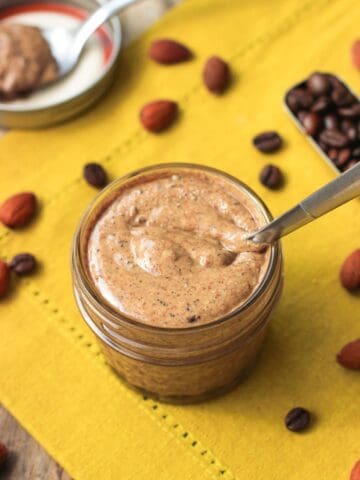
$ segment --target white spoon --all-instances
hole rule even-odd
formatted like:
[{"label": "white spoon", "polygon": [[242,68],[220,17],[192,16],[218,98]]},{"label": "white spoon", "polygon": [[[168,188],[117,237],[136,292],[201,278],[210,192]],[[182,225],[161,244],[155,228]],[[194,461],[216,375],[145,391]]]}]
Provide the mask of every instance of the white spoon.
[{"label": "white spoon", "polygon": [[53,55],[58,65],[58,76],[50,82],[40,87],[41,88],[50,84],[58,81],[71,72],[75,67],[79,61],[83,50],[88,40],[95,31],[110,18],[115,14],[119,12],[128,6],[135,3],[140,0],[111,0],[101,6],[91,14],[77,30],[72,30],[65,27],[58,27],[50,29],[42,29],[42,34],[49,44]]},{"label": "white spoon", "polygon": [[334,180],[318,190],[300,202],[300,203],[257,231],[246,235],[245,238],[256,243],[271,243],[312,221],[360,195],[360,162]]}]

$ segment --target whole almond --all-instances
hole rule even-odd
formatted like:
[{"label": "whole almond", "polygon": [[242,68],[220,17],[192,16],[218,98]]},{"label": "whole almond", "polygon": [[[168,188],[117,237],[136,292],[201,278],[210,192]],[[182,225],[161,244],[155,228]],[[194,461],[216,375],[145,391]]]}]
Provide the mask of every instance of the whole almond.
[{"label": "whole almond", "polygon": [[350,479],[348,480],[360,480],[360,460],[358,461],[357,461],[352,470],[350,475]]},{"label": "whole almond", "polygon": [[33,216],[35,212],[36,208],[36,197],[33,193],[27,192],[23,192],[25,193],[20,193],[8,198],[0,207],[0,221],[5,225],[11,228],[16,228],[21,227],[29,223]]},{"label": "whole almond", "polygon": [[348,256],[342,265],[340,272],[340,280],[343,287],[349,290],[354,290],[360,288],[360,249],[357,249]]},{"label": "whole almond", "polygon": [[354,42],[351,49],[351,53],[352,61],[355,67],[359,69],[360,69],[360,39]]},{"label": "whole almond", "polygon": [[203,79],[206,86],[210,92],[217,94],[221,94],[226,88],[229,82],[230,76],[230,72],[228,64],[221,59],[222,58],[215,56],[211,56],[207,61],[204,68],[203,73]]},{"label": "whole almond", "polygon": [[141,122],[146,129],[152,132],[156,133],[166,129],[172,124],[176,117],[178,112],[178,108],[177,103],[172,101],[166,100],[159,100],[147,104],[142,108],[140,114],[140,118]]},{"label": "whole almond", "polygon": [[337,359],[338,363],[347,368],[356,370],[360,369],[360,339],[358,339],[352,342],[351,342],[344,346],[338,354]]},{"label": "whole almond", "polygon": [[5,262],[0,260],[0,298],[4,297],[7,293],[9,287],[10,279],[10,270],[8,266]]},{"label": "whole almond", "polygon": [[189,60],[192,56],[192,52],[184,45],[176,41],[169,39],[160,39],[154,41],[151,45],[149,51],[149,57],[153,60],[159,63],[164,64],[172,64],[182,62]]}]

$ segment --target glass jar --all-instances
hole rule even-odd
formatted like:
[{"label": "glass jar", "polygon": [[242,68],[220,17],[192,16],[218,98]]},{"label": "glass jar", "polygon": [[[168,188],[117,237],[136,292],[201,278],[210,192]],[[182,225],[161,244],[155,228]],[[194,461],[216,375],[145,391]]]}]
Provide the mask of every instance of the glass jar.
[{"label": "glass jar", "polygon": [[131,385],[163,401],[186,403],[202,400],[222,393],[234,387],[254,363],[263,341],[271,315],[278,301],[282,288],[282,257],[279,242],[269,246],[269,258],[266,271],[261,281],[249,298],[232,312],[209,323],[185,328],[165,328],[146,324],[117,311],[103,298],[94,286],[87,268],[87,244],[93,226],[98,218],[117,196],[124,186],[138,184],[150,176],[180,174],[182,169],[196,169],[226,179],[248,196],[256,208],[256,214],[265,222],[271,221],[271,214],[256,194],[244,184],[235,178],[212,168],[189,164],[163,164],[142,169],[125,176],[113,182],[94,199],[83,216],[75,235],[72,250],[72,270],[75,298],[79,309],[85,321],[98,339],[108,363]]}]

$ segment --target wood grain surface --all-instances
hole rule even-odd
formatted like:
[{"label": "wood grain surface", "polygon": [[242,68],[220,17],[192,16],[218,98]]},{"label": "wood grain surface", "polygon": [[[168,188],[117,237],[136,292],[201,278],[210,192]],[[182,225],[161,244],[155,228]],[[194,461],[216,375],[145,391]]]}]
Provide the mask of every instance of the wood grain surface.
[{"label": "wood grain surface", "polygon": [[4,407],[0,405],[0,441],[8,447],[10,453],[7,463],[0,470],[0,480],[70,480],[69,476],[22,427]]}]

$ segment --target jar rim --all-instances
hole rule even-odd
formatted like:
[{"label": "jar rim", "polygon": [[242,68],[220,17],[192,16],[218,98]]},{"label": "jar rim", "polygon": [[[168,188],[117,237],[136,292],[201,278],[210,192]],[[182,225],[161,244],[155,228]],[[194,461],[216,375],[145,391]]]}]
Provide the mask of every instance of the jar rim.
[{"label": "jar rim", "polygon": [[246,184],[232,175],[219,169],[205,165],[190,163],[169,163],[157,164],[137,169],[116,179],[95,196],[81,217],[73,238],[71,259],[73,271],[77,276],[77,283],[80,284],[87,298],[95,302],[96,306],[102,314],[108,315],[120,322],[128,323],[134,327],[155,332],[171,333],[176,334],[205,330],[222,324],[249,308],[266,289],[274,273],[280,252],[280,243],[276,242],[270,245],[270,255],[266,271],[261,280],[246,301],[230,312],[208,323],[186,327],[162,327],[145,323],[123,312],[119,312],[98,292],[90,278],[87,269],[84,264],[81,249],[81,237],[84,232],[84,226],[93,208],[101,198],[106,198],[106,194],[112,191],[115,186],[137,176],[158,170],[171,170],[192,169],[211,173],[229,180],[233,183],[252,200],[267,223],[273,218],[268,208],[261,198]]}]

